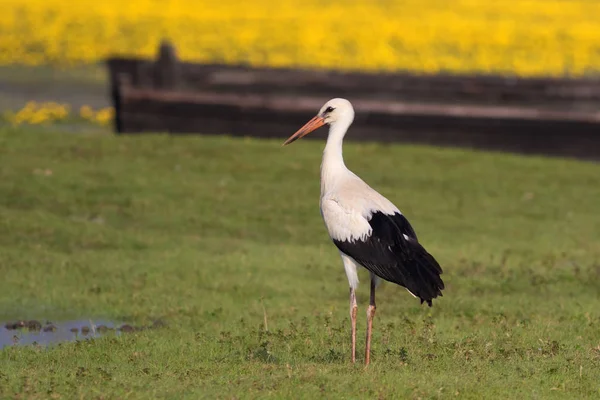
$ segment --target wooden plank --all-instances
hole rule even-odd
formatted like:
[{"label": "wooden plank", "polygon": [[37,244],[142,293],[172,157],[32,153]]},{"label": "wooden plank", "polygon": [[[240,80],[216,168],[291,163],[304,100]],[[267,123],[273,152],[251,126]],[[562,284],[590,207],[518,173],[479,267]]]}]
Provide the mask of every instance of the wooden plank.
[{"label": "wooden plank", "polygon": [[[179,80],[184,91],[214,91],[224,93],[273,93],[331,98],[336,97],[359,98],[413,102],[451,102],[465,104],[496,104],[590,111],[600,109],[600,79],[523,78],[492,76],[421,75],[404,73],[383,73],[379,74],[317,70],[300,70],[281,68],[255,68],[214,64],[206,65],[180,63],[178,67]],[[144,80],[144,72],[154,67],[154,62],[138,59],[115,59],[108,60],[111,77],[124,73],[131,74],[134,87]]]},{"label": "wooden plank", "polygon": [[[512,107],[475,107],[422,104],[357,99],[354,103],[357,115],[348,137],[349,140],[394,141],[450,146],[458,146],[531,153],[570,156],[600,160],[600,112],[592,113],[540,110],[530,110]],[[161,91],[123,87],[121,102],[121,121],[123,132],[162,131],[177,133],[194,133],[244,135],[285,139],[314,114],[323,103],[323,99],[316,97],[297,97],[277,95],[255,95],[205,92],[189,93]],[[311,137],[322,138],[326,137],[326,130],[322,129]]]},{"label": "wooden plank", "polygon": [[[528,120],[567,121],[576,121],[596,123],[600,123],[600,109],[595,112],[561,111],[542,109],[532,109],[513,107],[497,107],[407,103],[395,101],[389,102],[376,100],[350,99],[358,113],[362,112],[366,114],[375,113],[391,115],[398,115],[402,114],[428,117],[440,115],[461,118],[476,118]],[[232,107],[244,109],[246,108],[267,109],[274,114],[280,112],[317,111],[324,102],[322,98],[314,97],[297,97],[282,95],[268,95],[229,93],[199,92],[191,93],[171,91],[161,91],[128,87],[124,89],[127,101],[148,99],[157,101],[165,105],[170,103],[185,104],[195,104],[199,107],[205,107],[209,105],[216,105],[223,108]]]}]

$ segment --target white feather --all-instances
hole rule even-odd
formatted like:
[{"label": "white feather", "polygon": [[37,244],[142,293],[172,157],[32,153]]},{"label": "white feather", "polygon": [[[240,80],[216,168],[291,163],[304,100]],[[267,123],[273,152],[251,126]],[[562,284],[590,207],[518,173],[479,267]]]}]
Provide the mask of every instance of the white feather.
[{"label": "white feather", "polygon": [[328,231],[332,239],[346,241],[366,240],[372,232],[369,222],[373,213],[380,212],[390,215],[401,212],[391,202],[371,188],[365,183],[353,174],[344,174],[344,171],[339,171],[336,185],[321,196],[321,212]]},{"label": "white feather", "polygon": [[346,274],[348,279],[349,286],[354,289],[358,288],[359,280],[357,271],[360,265],[350,257],[345,254],[341,252],[340,253],[343,262]]}]

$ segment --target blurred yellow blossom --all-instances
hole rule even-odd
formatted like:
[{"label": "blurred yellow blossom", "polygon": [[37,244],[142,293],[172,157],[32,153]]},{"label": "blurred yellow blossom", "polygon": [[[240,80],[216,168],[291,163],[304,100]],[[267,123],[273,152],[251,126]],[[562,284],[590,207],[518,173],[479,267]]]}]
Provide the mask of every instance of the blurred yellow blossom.
[{"label": "blurred yellow blossom", "polygon": [[69,65],[73,63],[96,62],[114,53],[154,57],[161,38],[171,38],[183,59],[205,62],[248,63],[257,65],[321,67],[345,69],[480,72],[516,73],[522,75],[578,75],[600,71],[600,2],[588,0],[454,0],[360,0],[344,1],[290,0],[281,1],[259,0],[242,2],[234,0],[209,1],[175,0],[90,1],[42,0],[2,0],[2,15],[0,19],[0,64],[46,64]]},{"label": "blurred yellow blossom", "polygon": [[34,101],[30,101],[21,110],[14,112],[9,111],[5,113],[5,118],[14,125],[29,124],[39,124],[50,123],[63,120],[67,118],[69,113],[69,105],[52,102],[39,103]]},{"label": "blurred yellow blossom", "polygon": [[80,107],[80,111],[79,113],[82,118],[87,119],[92,119],[94,114],[92,108],[89,106],[85,105]]},{"label": "blurred yellow blossom", "polygon": [[95,111],[90,107],[85,105],[80,108],[80,117],[86,120],[102,125],[107,125],[111,123],[114,117],[114,108],[110,107],[103,108]]},{"label": "blurred yellow blossom", "polygon": [[88,106],[82,106],[78,116],[70,114],[70,106],[67,104],[62,104],[54,102],[40,102],[31,101],[18,111],[6,111],[3,115],[5,120],[14,125],[31,124],[31,125],[44,124],[49,124],[67,120],[74,120],[78,117],[85,120],[101,125],[107,125],[111,123],[114,117],[114,109],[110,107],[95,110]]},{"label": "blurred yellow blossom", "polygon": [[100,124],[102,125],[106,125],[110,124],[114,120],[114,116],[115,112],[113,107],[108,107],[101,109],[96,112],[95,121]]}]

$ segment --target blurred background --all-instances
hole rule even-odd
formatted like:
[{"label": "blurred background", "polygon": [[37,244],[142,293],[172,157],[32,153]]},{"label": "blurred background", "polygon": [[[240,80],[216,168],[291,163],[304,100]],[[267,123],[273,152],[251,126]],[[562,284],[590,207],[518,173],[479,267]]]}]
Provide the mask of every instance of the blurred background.
[{"label": "blurred background", "polygon": [[597,2],[582,0],[545,0],[484,2],[473,0],[452,1],[432,0],[326,2],[322,1],[240,2],[231,0],[194,2],[183,0],[160,1],[140,0],[125,3],[114,1],[73,3],[59,0],[2,0],[3,16],[0,20],[0,106],[2,123],[15,125],[84,124],[89,129],[111,130],[115,112],[110,96],[105,60],[112,56],[155,58],[159,44],[166,38],[175,48],[179,59],[192,62],[269,67],[293,67],[373,72],[404,71],[415,74],[478,74],[525,77],[595,77],[600,69],[600,31],[597,26],[600,7]]}]

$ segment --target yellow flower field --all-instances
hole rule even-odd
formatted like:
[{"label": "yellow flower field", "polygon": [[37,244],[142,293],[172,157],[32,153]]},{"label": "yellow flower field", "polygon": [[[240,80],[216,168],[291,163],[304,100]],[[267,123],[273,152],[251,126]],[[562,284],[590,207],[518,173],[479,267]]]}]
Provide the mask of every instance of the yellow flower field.
[{"label": "yellow flower field", "polygon": [[167,37],[173,40],[182,59],[233,63],[244,62],[256,65],[321,67],[346,69],[436,71],[464,72],[468,71],[514,73],[522,75],[581,75],[600,71],[600,2],[592,0],[506,0],[492,1],[470,0],[374,0],[324,1],[306,0],[280,1],[264,0],[248,1],[138,0],[126,1],[0,0],[3,9],[0,18],[0,64],[68,64],[99,61],[112,54],[130,54],[154,56],[160,38]]}]

